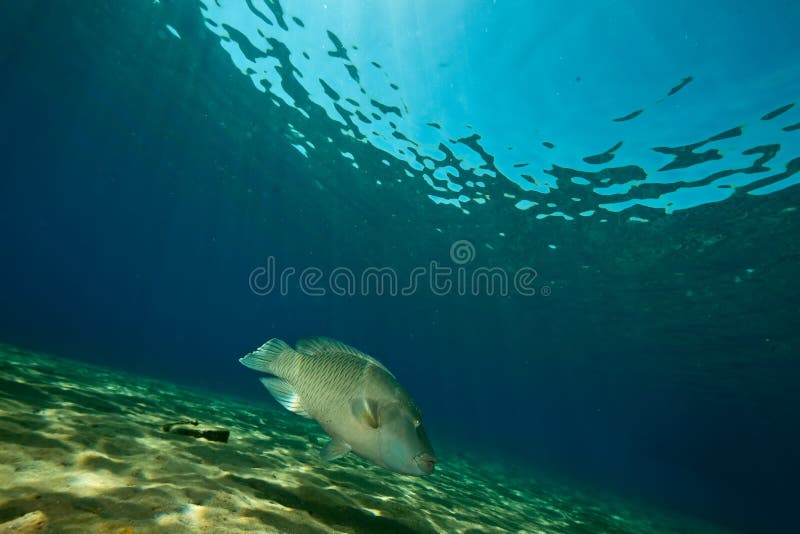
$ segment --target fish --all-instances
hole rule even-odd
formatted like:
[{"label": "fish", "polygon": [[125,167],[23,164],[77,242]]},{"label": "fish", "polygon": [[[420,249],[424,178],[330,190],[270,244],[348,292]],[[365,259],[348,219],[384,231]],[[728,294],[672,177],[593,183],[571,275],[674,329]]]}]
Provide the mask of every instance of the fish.
[{"label": "fish", "polygon": [[421,421],[423,414],[392,373],[379,361],[359,350],[331,338],[314,337],[298,341],[294,348],[282,340],[275,338],[269,340],[256,350],[238,359],[245,367],[271,375],[259,379],[276,401],[291,412],[316,421],[331,438],[321,451],[321,458],[326,461],[333,461],[351,452],[377,465],[394,472],[414,476],[426,476],[433,473],[437,458]]}]

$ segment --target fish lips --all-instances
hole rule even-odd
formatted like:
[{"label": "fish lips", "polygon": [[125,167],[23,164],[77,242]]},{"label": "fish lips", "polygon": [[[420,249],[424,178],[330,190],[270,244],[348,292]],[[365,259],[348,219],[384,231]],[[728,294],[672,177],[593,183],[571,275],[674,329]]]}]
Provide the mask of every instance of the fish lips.
[{"label": "fish lips", "polygon": [[434,455],[424,452],[415,456],[414,459],[415,462],[422,475],[430,475],[433,471],[436,463],[436,459]]}]

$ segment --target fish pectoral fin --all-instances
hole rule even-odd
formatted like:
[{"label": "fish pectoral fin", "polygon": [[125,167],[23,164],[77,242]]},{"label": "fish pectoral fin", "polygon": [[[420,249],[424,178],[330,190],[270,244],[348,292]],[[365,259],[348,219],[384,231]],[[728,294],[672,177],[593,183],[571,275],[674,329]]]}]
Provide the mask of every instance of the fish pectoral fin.
[{"label": "fish pectoral fin", "polygon": [[260,378],[262,383],[276,400],[285,408],[290,411],[307,418],[311,418],[311,416],[302,406],[301,400],[294,387],[288,381],[276,377]]},{"label": "fish pectoral fin", "polygon": [[338,439],[334,438],[324,446],[321,452],[321,458],[326,461],[333,461],[348,454],[352,449],[350,445]]},{"label": "fish pectoral fin", "polygon": [[374,399],[358,398],[353,401],[351,407],[353,415],[359,420],[372,428],[378,428],[379,424],[377,403]]}]

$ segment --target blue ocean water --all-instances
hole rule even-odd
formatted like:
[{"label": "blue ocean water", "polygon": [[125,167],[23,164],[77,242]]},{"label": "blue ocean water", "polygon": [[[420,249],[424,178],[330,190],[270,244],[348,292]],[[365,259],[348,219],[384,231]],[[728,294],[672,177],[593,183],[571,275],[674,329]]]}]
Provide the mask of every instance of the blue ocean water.
[{"label": "blue ocean water", "polygon": [[2,256],[0,263],[0,340],[266,404],[266,392],[237,359],[270,338],[335,337],[375,355],[394,372],[422,408],[431,439],[521,471],[544,472],[742,531],[779,531],[793,524],[793,482],[800,473],[798,327],[798,183],[800,179],[800,46],[793,36],[800,10],[793,2],[491,2],[219,1],[7,2],[2,9],[0,109]]}]

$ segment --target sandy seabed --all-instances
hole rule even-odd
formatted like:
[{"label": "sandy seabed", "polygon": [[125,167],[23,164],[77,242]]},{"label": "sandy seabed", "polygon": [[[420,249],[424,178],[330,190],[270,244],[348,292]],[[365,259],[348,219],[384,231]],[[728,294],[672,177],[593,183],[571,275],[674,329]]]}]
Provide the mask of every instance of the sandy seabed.
[{"label": "sandy seabed", "polygon": [[[338,532],[366,533],[573,532],[721,532],[711,525],[584,492],[495,470],[475,459],[439,448],[440,458],[433,476],[420,478],[397,475],[372,466],[352,455],[330,464],[320,460],[319,451],[327,439],[316,424],[273,406],[267,395],[260,407],[151,379],[0,345],[0,532],[140,533],[155,532],[280,532],[297,533]],[[211,426],[231,430],[229,443],[220,443],[162,431],[162,424],[193,418]]]}]

